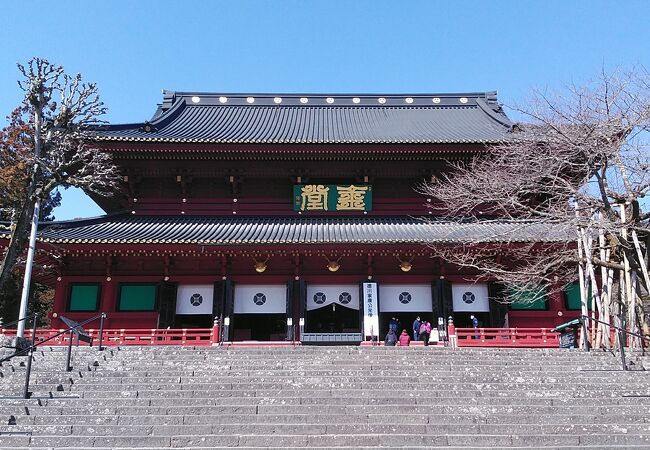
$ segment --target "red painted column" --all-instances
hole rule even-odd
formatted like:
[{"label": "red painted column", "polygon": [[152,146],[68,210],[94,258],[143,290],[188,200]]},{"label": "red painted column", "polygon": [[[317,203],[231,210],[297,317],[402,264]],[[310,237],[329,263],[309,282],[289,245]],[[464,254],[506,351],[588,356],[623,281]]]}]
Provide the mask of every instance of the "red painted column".
[{"label": "red painted column", "polygon": [[112,313],[116,311],[116,283],[113,281],[104,281],[102,284],[102,289],[100,305],[99,312],[107,313],[108,318],[105,322],[105,327],[109,328],[112,321],[111,322]]},{"label": "red painted column", "polygon": [[220,325],[217,318],[215,318],[212,329],[211,334],[211,344],[214,345],[220,343]]},{"label": "red painted column", "polygon": [[561,290],[557,289],[553,289],[553,292],[549,296],[549,310],[555,312],[556,316],[553,318],[553,322],[556,326],[566,321],[564,317],[563,317],[566,311],[564,303],[564,299]]},{"label": "red painted column", "polygon": [[51,327],[57,329],[61,327],[62,323],[58,316],[62,315],[65,311],[66,307],[66,300],[69,284],[65,281],[61,280],[56,282],[55,289],[54,300],[51,319]]}]

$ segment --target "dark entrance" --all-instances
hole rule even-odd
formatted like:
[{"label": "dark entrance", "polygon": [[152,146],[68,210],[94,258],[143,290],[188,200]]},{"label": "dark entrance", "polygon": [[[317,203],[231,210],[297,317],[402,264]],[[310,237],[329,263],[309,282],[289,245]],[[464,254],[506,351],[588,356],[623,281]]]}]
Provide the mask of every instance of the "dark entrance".
[{"label": "dark entrance", "polygon": [[174,321],[174,328],[211,328],[213,325],[213,317],[210,313],[206,315],[176,315]]},{"label": "dark entrance", "polygon": [[234,341],[252,340],[265,341],[278,341],[285,340],[286,336],[286,314],[235,314],[233,321],[234,328],[233,333]]},{"label": "dark entrance", "polygon": [[413,321],[419,316],[421,320],[431,322],[432,327],[434,330],[437,326],[437,320],[431,311],[427,312],[388,312],[380,313],[380,339],[383,340],[388,332],[390,320],[394,317],[399,321],[399,327],[397,331],[398,336],[404,328],[412,339],[413,337]]},{"label": "dark entrance", "polygon": [[470,317],[473,315],[478,319],[479,323],[479,328],[490,327],[490,312],[454,312],[453,315],[454,321],[454,325],[458,328],[472,328],[473,326],[472,321]]},{"label": "dark entrance", "polygon": [[348,308],[335,302],[326,306],[320,308],[305,312],[305,332],[310,333],[358,333],[360,330],[360,323],[359,310]]}]

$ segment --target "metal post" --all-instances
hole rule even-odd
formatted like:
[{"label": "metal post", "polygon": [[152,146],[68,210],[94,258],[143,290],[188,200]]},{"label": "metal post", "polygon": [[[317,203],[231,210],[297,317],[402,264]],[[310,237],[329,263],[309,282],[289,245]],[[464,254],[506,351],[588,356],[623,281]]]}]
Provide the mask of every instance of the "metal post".
[{"label": "metal post", "polygon": [[[25,269],[24,278],[19,311],[19,319],[26,319],[29,297],[33,263],[35,253],[36,241],[36,237],[38,225],[38,221],[40,212],[40,201],[38,198],[35,202],[30,234],[27,257]],[[18,322],[16,336],[22,338],[24,335],[25,324],[26,320],[21,320]]]},{"label": "metal post", "polygon": [[68,372],[72,371],[72,368],[70,363],[71,361],[71,356],[73,337],[74,333],[72,329],[71,328],[69,336],[69,340],[67,352],[66,367],[66,371]]},{"label": "metal post", "polygon": [[618,335],[619,350],[621,357],[622,369],[625,371],[629,370],[628,369],[626,363],[625,356],[624,343],[624,339],[625,339],[623,331],[621,329],[617,329]]},{"label": "metal post", "polygon": [[33,318],[32,339],[31,347],[28,355],[26,371],[24,390],[23,396],[24,400],[29,398],[29,387],[33,357],[33,350],[35,349],[36,337],[36,331],[37,327],[38,315],[34,314]]},{"label": "metal post", "polygon": [[100,322],[99,334],[99,338],[98,351],[103,351],[103,349],[102,345],[103,339],[104,321],[106,317],[106,313],[101,313]]},{"label": "metal post", "polygon": [[586,325],[586,321],[588,320],[588,316],[582,316],[581,320],[580,321],[582,325],[582,339],[584,350],[588,352],[590,349],[588,333],[588,328]]}]

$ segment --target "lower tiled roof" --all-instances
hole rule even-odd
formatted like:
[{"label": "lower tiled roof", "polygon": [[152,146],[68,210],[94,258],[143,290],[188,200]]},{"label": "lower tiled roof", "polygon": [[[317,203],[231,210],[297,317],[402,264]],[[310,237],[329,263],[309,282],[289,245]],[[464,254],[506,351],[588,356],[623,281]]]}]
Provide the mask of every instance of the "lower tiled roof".
[{"label": "lower tiled roof", "polygon": [[[121,215],[71,221],[42,223],[39,233],[40,241],[55,243],[160,244],[201,244],[224,245],[279,244],[341,244],[458,243],[471,241],[490,242],[562,242],[572,240],[571,230],[532,222],[494,221],[469,222],[431,221],[408,217],[276,217],[272,218],[256,217],[159,216],[142,216]],[[0,227],[0,238],[4,233]]]}]

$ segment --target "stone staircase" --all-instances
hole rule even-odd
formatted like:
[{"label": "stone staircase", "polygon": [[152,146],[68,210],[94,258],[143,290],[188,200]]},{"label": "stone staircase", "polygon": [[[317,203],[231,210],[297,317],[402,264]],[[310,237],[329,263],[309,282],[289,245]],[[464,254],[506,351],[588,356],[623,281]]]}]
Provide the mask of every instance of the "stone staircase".
[{"label": "stone staircase", "polygon": [[[25,372],[17,358],[0,366],[0,448],[204,448],[240,447],[255,448],[329,447],[486,448],[650,448],[650,373],[642,370],[621,372],[619,359],[611,353],[540,349],[491,349],[316,347],[290,348],[224,348],[134,347],[110,348],[102,352],[89,348],[74,349],[73,372],[64,372],[65,348],[45,348],[35,355],[31,399],[20,399]],[[639,357],[634,367],[642,369]]]}]

